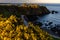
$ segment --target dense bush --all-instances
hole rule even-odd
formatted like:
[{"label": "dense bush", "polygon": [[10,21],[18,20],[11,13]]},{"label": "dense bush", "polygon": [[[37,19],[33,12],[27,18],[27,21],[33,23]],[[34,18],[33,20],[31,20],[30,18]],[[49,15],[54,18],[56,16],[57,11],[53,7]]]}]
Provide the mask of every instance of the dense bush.
[{"label": "dense bush", "polygon": [[18,20],[23,21],[21,19],[16,17],[17,16],[12,15],[8,18],[4,18],[0,17],[1,18],[4,20],[2,20],[0,19],[0,40],[53,40],[53,38],[46,32],[39,28],[40,27],[36,25],[34,26],[31,22],[27,23],[30,25],[26,26],[22,23],[23,24],[18,24]]}]

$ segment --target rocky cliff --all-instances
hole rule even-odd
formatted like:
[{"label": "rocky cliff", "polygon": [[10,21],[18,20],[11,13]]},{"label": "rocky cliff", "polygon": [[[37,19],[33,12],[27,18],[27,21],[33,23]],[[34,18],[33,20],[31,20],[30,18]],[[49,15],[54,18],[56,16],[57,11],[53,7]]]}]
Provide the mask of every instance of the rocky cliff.
[{"label": "rocky cliff", "polygon": [[[34,4],[29,4],[30,5],[22,4],[22,5],[18,6],[17,5],[0,5],[0,14],[3,13],[8,15],[8,14],[10,15],[10,14],[16,14],[16,15],[45,15],[45,14],[49,14],[51,12],[47,8],[43,6],[35,5]],[[9,13],[11,13],[9,14]],[[18,13],[18,14],[17,14]]]}]

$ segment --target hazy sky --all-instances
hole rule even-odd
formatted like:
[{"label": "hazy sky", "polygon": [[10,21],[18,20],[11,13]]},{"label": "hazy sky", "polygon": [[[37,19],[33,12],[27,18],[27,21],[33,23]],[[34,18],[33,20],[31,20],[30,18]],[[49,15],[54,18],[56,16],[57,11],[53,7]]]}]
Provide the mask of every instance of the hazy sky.
[{"label": "hazy sky", "polygon": [[27,3],[25,2],[30,3],[60,3],[60,0],[0,0],[0,3]]}]

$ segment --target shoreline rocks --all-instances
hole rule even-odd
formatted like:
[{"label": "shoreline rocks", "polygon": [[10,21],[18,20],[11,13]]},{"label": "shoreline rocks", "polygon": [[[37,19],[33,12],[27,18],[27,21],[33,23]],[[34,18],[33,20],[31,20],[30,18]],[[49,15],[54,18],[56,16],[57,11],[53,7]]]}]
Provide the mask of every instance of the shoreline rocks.
[{"label": "shoreline rocks", "polygon": [[51,12],[52,14],[57,13],[58,13],[58,11],[52,10]]}]

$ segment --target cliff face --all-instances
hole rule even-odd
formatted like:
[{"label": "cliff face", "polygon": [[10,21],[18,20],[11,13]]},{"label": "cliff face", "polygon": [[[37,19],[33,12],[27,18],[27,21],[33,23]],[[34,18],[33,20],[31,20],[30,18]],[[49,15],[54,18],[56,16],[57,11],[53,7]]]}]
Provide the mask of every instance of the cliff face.
[{"label": "cliff face", "polygon": [[34,5],[34,6],[29,5],[27,6],[22,6],[18,8],[20,8],[20,12],[23,14],[28,15],[43,15],[51,13],[50,12],[47,8],[43,6],[39,6],[38,4],[38,6]]},{"label": "cliff face", "polygon": [[[10,14],[8,13],[12,14],[12,13],[18,15],[43,15],[51,13],[50,12],[46,7],[37,5],[25,5],[19,6],[13,5],[7,6],[9,5],[5,6],[7,5],[0,5],[0,13],[3,13],[8,12],[5,14]],[[17,13],[18,13],[19,14],[17,14]]]}]

